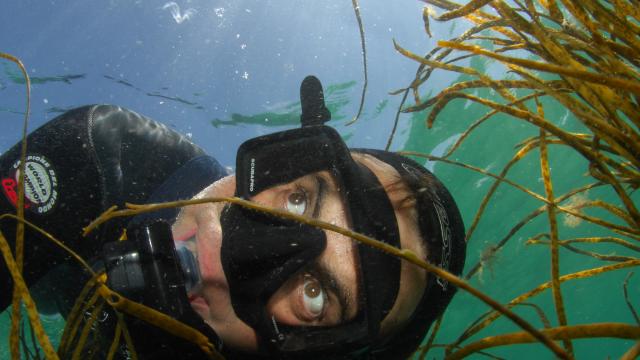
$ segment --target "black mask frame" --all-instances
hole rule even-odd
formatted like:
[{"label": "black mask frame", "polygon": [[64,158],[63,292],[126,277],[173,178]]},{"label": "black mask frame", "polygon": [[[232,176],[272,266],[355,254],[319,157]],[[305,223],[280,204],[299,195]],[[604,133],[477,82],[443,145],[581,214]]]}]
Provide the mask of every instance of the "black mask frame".
[{"label": "black mask frame", "polygon": [[[264,233],[279,238],[278,231],[289,232],[294,228],[300,238],[310,238],[326,242],[326,233],[310,226],[282,220],[234,205],[228,205],[221,217],[223,232],[222,258],[224,270],[228,279],[233,307],[240,318],[254,328],[265,346],[282,357],[305,355],[358,352],[370,346],[376,340],[381,322],[391,309],[397,297],[400,277],[400,260],[362,243],[357,244],[359,263],[359,311],[355,318],[347,323],[332,327],[279,325],[266,313],[266,302],[287,278],[299,271],[310,260],[309,253],[300,256],[299,267],[291,266],[291,262],[272,263],[271,268],[248,276],[246,262],[242,267],[233,260],[240,252],[246,259],[248,249],[259,247],[262,240],[230,235],[235,229],[262,227],[270,229]],[[353,160],[347,147],[335,130],[322,124],[271,134],[252,139],[242,144],[238,151],[236,170],[236,196],[249,200],[262,191],[291,181],[310,173],[325,170],[335,174],[344,197],[353,230],[400,248],[400,237],[394,210],[385,190],[371,170]],[[324,243],[313,253],[316,258],[324,248]],[[260,290],[255,290],[255,283],[266,284]],[[253,242],[249,246],[240,242]],[[255,276],[262,276],[257,282]]]}]

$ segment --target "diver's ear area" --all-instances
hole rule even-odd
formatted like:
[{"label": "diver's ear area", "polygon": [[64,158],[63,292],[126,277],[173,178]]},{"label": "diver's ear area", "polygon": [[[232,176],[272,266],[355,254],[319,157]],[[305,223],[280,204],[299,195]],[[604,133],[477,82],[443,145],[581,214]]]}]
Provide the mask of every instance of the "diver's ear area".
[{"label": "diver's ear area", "polygon": [[[416,199],[416,209],[418,213],[418,227],[421,235],[427,243],[429,262],[456,275],[460,275],[464,267],[466,252],[465,229],[461,214],[450,192],[438,178],[423,166],[411,159],[396,153],[373,149],[352,148],[351,151],[371,155],[395,168],[412,191]],[[380,345],[373,352],[375,358],[385,359],[390,358],[408,358],[420,344],[432,323],[443,313],[458,289],[443,279],[431,274],[427,278],[426,289],[419,303],[405,326]]]},{"label": "diver's ear area", "polygon": [[293,221],[280,218],[231,204],[226,206],[221,215],[222,240],[221,261],[229,287],[233,308],[239,318],[257,330],[262,327],[267,303],[270,298],[287,280],[314,261],[326,249],[326,237],[323,230]]},{"label": "diver's ear area", "polygon": [[300,94],[301,108],[302,110],[300,118],[302,127],[318,125],[322,125],[331,119],[331,112],[327,109],[325,105],[323,89],[319,79],[314,76],[308,76],[302,81],[300,89]]}]

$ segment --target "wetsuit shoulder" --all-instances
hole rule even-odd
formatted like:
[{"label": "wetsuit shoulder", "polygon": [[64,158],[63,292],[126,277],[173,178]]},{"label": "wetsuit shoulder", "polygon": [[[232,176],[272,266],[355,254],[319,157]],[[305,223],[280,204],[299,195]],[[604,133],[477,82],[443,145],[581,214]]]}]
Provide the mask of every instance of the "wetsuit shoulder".
[{"label": "wetsuit shoulder", "polygon": [[[71,110],[57,117],[36,130],[28,136],[28,152],[26,162],[26,218],[65,243],[85,258],[96,256],[103,242],[117,238],[127,219],[122,219],[109,223],[87,238],[82,237],[82,228],[110,206],[121,205],[125,202],[142,202],[177,169],[191,159],[203,155],[204,151],[180,134],[157,122],[127,109],[110,105],[90,105]],[[69,256],[34,231],[27,229],[24,274],[27,284],[34,283],[53,267],[69,260]],[[19,143],[0,156],[0,179],[2,186],[0,197],[0,213],[15,213],[20,147]],[[3,260],[0,264],[0,310],[9,305],[12,283]],[[0,229],[12,246],[15,238],[15,222],[6,219],[0,223]]]}]

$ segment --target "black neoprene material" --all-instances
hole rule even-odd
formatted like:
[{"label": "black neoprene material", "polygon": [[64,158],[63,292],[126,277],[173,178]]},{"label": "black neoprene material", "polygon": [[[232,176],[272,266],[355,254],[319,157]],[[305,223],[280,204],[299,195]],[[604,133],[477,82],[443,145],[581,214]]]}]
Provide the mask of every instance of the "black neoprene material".
[{"label": "black neoprene material", "polygon": [[[119,107],[104,105],[92,105],[71,110],[45,124],[28,136],[28,156],[27,163],[32,169],[28,186],[42,198],[48,198],[48,202],[40,204],[36,201],[27,202],[26,219],[45,229],[87,259],[96,257],[104,242],[116,240],[127,219],[115,219],[85,238],[81,236],[82,228],[113,204],[122,206],[124,202],[141,203],[171,174],[192,158],[203,155],[203,151],[183,136],[164,126],[140,115]],[[57,265],[67,262],[75,266],[67,254],[37,233],[27,228],[25,249],[24,276],[28,285],[33,284]],[[0,157],[0,178],[2,182],[2,191],[0,195],[0,213],[16,213],[11,200],[12,185],[16,193],[14,164],[19,160],[20,142]],[[10,304],[13,285],[4,261],[0,261],[0,309],[4,309]],[[15,238],[15,220],[4,219],[0,225],[0,229],[12,246]],[[73,303],[76,294],[66,294]],[[79,278],[75,278],[73,282],[80,283]],[[148,157],[141,162],[141,156]]]},{"label": "black neoprene material", "polygon": [[[427,258],[429,262],[456,275],[461,273],[465,264],[466,246],[464,225],[458,208],[452,196],[445,186],[428,170],[413,160],[395,153],[372,149],[351,149],[355,152],[369,154],[390,165],[396,169],[410,189],[416,201],[416,208],[418,215],[418,226],[422,237],[427,243]],[[372,359],[406,359],[416,350],[426,335],[431,324],[442,314],[457,291],[456,287],[429,273],[424,294],[405,327],[388,340],[382,341],[372,349]]]},{"label": "black neoprene material", "polygon": [[221,251],[221,258],[229,284],[230,295],[234,301],[233,306],[238,317],[248,324],[257,327],[265,323],[264,305],[269,299],[289,278],[320,255],[326,246],[326,239],[323,230],[303,224],[254,211],[233,204],[226,207],[221,218],[222,236],[224,240]]}]

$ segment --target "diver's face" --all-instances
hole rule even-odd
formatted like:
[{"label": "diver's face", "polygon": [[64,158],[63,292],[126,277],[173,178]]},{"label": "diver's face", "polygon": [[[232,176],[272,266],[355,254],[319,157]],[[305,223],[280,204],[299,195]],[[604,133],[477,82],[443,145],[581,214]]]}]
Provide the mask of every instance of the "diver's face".
[{"label": "diver's face", "polygon": [[[357,254],[352,240],[336,233],[326,231],[327,246],[318,258],[284,283],[267,304],[267,311],[280,323],[292,325],[336,325],[354,318],[358,311],[358,291]],[[222,242],[220,216],[226,203],[207,203],[184,208],[173,227],[174,238],[178,241],[195,238],[203,286],[191,295],[191,305],[219,335],[226,345],[241,350],[249,351],[257,349],[258,341],[255,331],[238,318],[232,307],[227,280],[221,262],[221,246]],[[349,227],[349,221],[342,201],[335,183],[326,172],[319,172],[261,192],[253,200],[266,206],[281,208],[296,213],[317,218],[341,227]],[[391,311],[382,323],[381,333],[389,333],[402,326],[410,316],[422,295],[426,281],[426,273],[406,262],[402,262],[400,285],[398,297]],[[426,258],[415,223],[415,208],[395,208],[402,248],[411,250],[421,258]],[[358,155],[357,160],[372,170],[385,188],[400,177],[392,167],[370,156]],[[196,198],[233,196],[235,189],[235,176],[229,176],[214,183],[198,194]],[[386,191],[394,205],[400,203],[407,193],[395,191]]]},{"label": "diver's face", "polygon": [[[287,280],[271,298],[266,307],[269,314],[274,316],[278,323],[289,325],[308,326],[328,326],[337,325],[354,318],[358,310],[358,281],[355,245],[350,239],[334,232],[326,232],[326,248],[317,259]],[[192,294],[191,303],[193,307],[228,345],[245,350],[257,349],[257,338],[255,332],[237,317],[232,307],[227,281],[220,261],[221,237],[220,215],[225,203],[210,203],[186,208],[181,213],[173,228],[174,237],[177,241],[195,238],[203,286]],[[273,187],[258,194],[252,200],[265,206],[284,209],[294,213],[316,218],[346,228],[350,227],[344,205],[335,182],[327,172],[321,172],[299,178],[289,183]],[[235,188],[235,178],[231,176],[220,180],[203,190],[197,197],[233,196]]]}]

